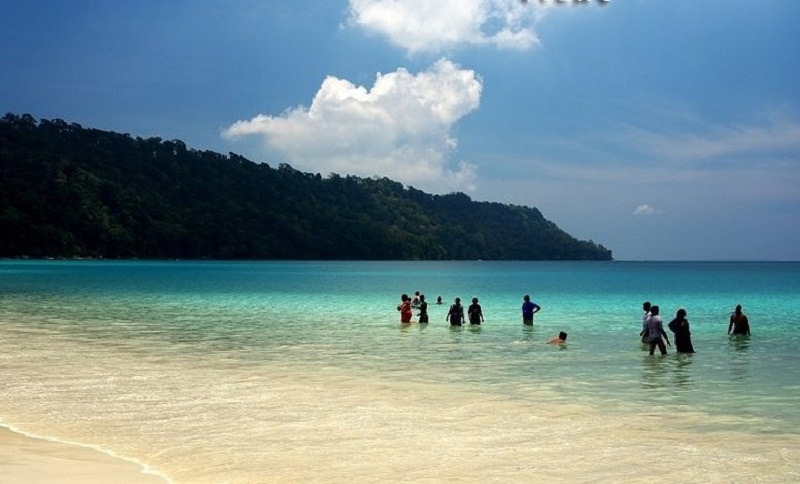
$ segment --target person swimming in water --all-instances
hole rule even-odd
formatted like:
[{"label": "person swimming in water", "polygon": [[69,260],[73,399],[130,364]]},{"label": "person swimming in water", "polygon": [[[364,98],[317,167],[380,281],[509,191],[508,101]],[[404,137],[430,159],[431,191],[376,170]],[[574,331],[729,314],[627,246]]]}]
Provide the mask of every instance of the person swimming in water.
[{"label": "person swimming in water", "polygon": [[560,331],[562,332],[559,332],[558,336],[554,338],[547,343],[551,344],[562,344],[566,343],[567,337],[568,336],[566,332]]}]

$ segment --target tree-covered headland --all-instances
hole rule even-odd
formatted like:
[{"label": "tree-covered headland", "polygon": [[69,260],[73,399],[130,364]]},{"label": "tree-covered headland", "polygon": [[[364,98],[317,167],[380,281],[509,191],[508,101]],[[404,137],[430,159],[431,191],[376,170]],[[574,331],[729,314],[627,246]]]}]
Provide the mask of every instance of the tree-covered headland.
[{"label": "tree-covered headland", "polygon": [[0,121],[0,257],[62,257],[224,259],[401,260],[611,260],[611,251],[594,242],[577,240],[543,217],[536,208],[474,201],[464,194],[432,195],[388,179],[303,173],[287,165],[258,164],[237,155],[190,149],[181,141],[138,137],[90,128],[60,120],[37,120],[29,115],[6,114]]}]

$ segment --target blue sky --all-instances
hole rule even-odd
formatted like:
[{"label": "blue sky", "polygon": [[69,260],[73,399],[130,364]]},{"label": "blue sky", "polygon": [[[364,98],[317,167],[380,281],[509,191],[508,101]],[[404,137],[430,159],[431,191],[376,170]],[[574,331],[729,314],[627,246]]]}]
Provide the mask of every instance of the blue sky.
[{"label": "blue sky", "polygon": [[306,2],[278,0],[187,0],[122,2],[30,0],[0,4],[0,110],[148,137],[182,140],[195,149],[239,153],[256,162],[287,163],[302,171],[388,177],[432,193],[466,192],[474,199],[533,206],[572,235],[607,245],[618,260],[800,260],[800,2],[724,0],[612,0],[605,5],[506,0],[337,0]]}]

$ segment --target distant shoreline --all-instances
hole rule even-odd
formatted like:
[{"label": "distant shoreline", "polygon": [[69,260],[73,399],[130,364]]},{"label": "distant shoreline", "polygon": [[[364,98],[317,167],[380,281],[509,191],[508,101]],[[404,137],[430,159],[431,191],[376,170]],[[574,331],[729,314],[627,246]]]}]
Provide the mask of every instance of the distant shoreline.
[{"label": "distant shoreline", "polygon": [[0,257],[0,261],[96,261],[119,262],[250,262],[374,262],[438,263],[443,262],[506,262],[510,263],[521,262],[562,263],[574,262],[597,263],[706,263],[710,264],[721,263],[800,263],[800,260],[743,259],[729,260],[655,260],[621,259],[599,260],[579,259],[567,260],[533,259],[521,259],[517,260],[503,259],[452,259],[448,260],[402,259],[373,260],[369,259],[224,259],[202,258],[182,258],[178,259],[166,258],[111,258],[83,256],[67,257],[59,257],[9,256],[7,257]]}]

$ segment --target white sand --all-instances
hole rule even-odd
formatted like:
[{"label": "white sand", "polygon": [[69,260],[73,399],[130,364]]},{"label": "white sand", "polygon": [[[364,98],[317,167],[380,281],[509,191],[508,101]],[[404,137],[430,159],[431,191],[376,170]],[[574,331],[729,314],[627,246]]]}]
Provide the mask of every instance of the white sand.
[{"label": "white sand", "polygon": [[5,484],[55,483],[66,484],[106,484],[110,483],[129,484],[165,484],[166,480],[158,476],[143,473],[142,468],[136,463],[117,458],[105,453],[84,447],[28,437],[0,427],[0,483]]}]

